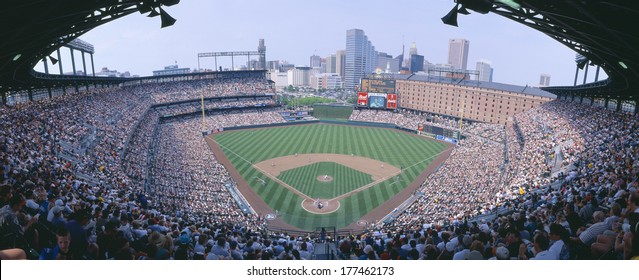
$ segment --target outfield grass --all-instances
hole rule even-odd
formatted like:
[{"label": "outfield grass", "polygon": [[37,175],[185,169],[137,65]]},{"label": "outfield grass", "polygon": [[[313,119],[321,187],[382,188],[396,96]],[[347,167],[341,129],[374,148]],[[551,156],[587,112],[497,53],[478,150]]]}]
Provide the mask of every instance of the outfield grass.
[{"label": "outfield grass", "polygon": [[[356,189],[373,181],[370,175],[350,168],[346,166],[332,162],[319,162],[289,170],[282,172],[277,178],[297,189],[303,193],[313,198],[324,198],[329,199],[338,196]],[[330,182],[321,182],[317,180],[317,176],[330,175],[334,180]]]},{"label": "outfield grass", "polygon": [[[411,183],[445,148],[445,144],[430,140],[417,136],[389,129],[337,125],[317,124],[315,125],[292,126],[252,130],[230,131],[219,134],[214,137],[231,162],[247,182],[264,200],[273,210],[278,210],[280,217],[292,225],[304,229],[312,229],[323,226],[334,226],[340,229],[355,221],[395,195]],[[306,153],[331,153],[361,156],[382,161],[404,169],[398,181],[389,180],[342,200],[340,209],[330,214],[318,215],[309,213],[301,208],[302,199],[277,183],[263,176],[252,164],[276,157]],[[348,184],[356,186],[361,184],[354,179]],[[315,182],[315,175],[310,174],[306,177]],[[255,178],[263,178],[267,183],[263,184]]]}]

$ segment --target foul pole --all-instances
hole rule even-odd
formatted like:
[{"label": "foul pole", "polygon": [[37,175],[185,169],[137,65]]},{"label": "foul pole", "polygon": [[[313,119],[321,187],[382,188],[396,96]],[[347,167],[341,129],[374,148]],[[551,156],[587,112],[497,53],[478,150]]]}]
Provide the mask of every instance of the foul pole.
[{"label": "foul pole", "polygon": [[201,101],[202,117],[203,127],[202,131],[205,132],[206,132],[206,124],[205,119],[204,102],[204,97],[202,92],[201,97]]}]

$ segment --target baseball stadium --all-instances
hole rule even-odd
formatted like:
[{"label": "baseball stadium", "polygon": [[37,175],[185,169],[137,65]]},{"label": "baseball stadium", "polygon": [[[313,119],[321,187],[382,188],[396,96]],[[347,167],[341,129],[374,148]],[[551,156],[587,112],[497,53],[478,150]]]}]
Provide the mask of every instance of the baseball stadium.
[{"label": "baseball stadium", "polygon": [[[229,51],[198,53],[197,72],[171,66],[144,77],[96,75],[93,57],[99,55],[92,44],[78,38],[96,27],[136,13],[161,20],[161,33],[177,23],[165,8],[181,4],[179,0],[97,1],[69,0],[67,4],[30,0],[10,0],[2,18],[11,19],[0,33],[0,198],[1,259],[162,260],[493,260],[629,260],[639,258],[639,53],[639,39],[632,27],[639,19],[636,7],[624,1],[450,0],[453,9],[442,18],[442,25],[457,26],[457,16],[472,13],[508,19],[545,34],[577,53],[576,73],[585,67],[584,84],[567,86],[532,87],[481,81],[455,69],[438,69],[438,74],[368,71],[356,79],[356,89],[347,91],[350,101],[291,107],[276,88],[278,74],[267,66],[265,41],[256,37],[257,51]],[[217,66],[230,56],[233,64],[248,57],[246,68]],[[200,60],[215,58],[213,69],[200,68]],[[588,68],[596,69],[597,81],[586,83]],[[606,78],[598,81],[599,71],[605,72]],[[70,53],[71,62],[59,53]],[[73,68],[70,75],[62,67]]]}]

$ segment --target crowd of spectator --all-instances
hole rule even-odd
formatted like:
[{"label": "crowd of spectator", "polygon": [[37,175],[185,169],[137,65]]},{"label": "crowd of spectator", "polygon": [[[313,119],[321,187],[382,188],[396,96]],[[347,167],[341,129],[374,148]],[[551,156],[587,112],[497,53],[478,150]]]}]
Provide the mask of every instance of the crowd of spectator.
[{"label": "crowd of spectator", "polygon": [[470,136],[464,140],[460,140],[450,156],[437,172],[428,177],[418,191],[424,193],[396,220],[395,224],[409,226],[446,221],[446,224],[456,218],[461,218],[465,216],[475,216],[492,211],[496,204],[500,203],[502,196],[507,196],[500,184],[500,168],[503,163],[503,144],[481,139],[474,136]]},{"label": "crowd of spectator", "polygon": [[[313,259],[313,247],[324,238],[307,234],[301,236],[268,232],[262,217],[244,213],[228,191],[236,184],[222,165],[217,162],[201,135],[200,118],[180,118],[160,123],[160,116],[197,112],[200,108],[194,105],[152,108],[155,104],[218,96],[267,94],[272,91],[265,80],[252,78],[155,84],[101,89],[8,107],[0,107],[0,224],[2,257],[54,259]],[[627,259],[639,257],[637,226],[639,218],[639,119],[634,115],[557,100],[519,114],[506,127],[477,123],[462,124],[467,138],[458,142],[447,161],[423,183],[418,191],[421,195],[390,223],[373,226],[364,234],[335,237],[339,257],[346,259]],[[387,123],[414,130],[420,124],[431,124],[450,129],[458,128],[458,121],[451,118],[405,111],[355,110],[350,120]],[[277,109],[264,107],[226,110],[208,114],[206,120],[208,129],[219,130],[226,127],[285,122]],[[250,99],[207,104],[207,109],[254,106],[261,101]]]},{"label": "crowd of spectator", "polygon": [[[153,85],[162,88],[161,94],[153,94],[154,103],[161,104],[194,99],[216,97],[250,95],[248,96],[257,95],[274,94],[273,90],[268,84],[263,77],[252,77],[248,78],[226,78],[188,81],[164,83]],[[140,87],[147,87],[146,84]],[[153,93],[160,93],[157,90]]]},{"label": "crowd of spectator", "polygon": [[[639,215],[637,208],[639,180],[639,120],[636,115],[624,113],[557,100],[520,114],[505,129],[483,124],[467,127],[470,137],[460,142],[444,165],[426,180],[419,191],[423,194],[391,223],[383,226],[380,234],[394,233],[387,237],[401,244],[431,244],[433,248],[421,251],[417,245],[419,259],[455,257],[460,251],[469,258],[499,258],[501,250],[503,258],[526,259],[594,259],[598,258],[621,259],[636,258],[639,253],[636,234]],[[376,112],[367,112],[370,117],[357,120],[393,123],[394,114],[384,118]],[[471,244],[477,240],[482,241],[483,251],[477,248],[481,255],[471,254],[474,250],[465,245],[464,238]],[[449,247],[430,239],[444,238],[454,244]],[[469,222],[465,220],[483,212],[485,219]],[[406,258],[403,251],[400,244],[399,258]],[[409,250],[416,246],[405,246]]]}]

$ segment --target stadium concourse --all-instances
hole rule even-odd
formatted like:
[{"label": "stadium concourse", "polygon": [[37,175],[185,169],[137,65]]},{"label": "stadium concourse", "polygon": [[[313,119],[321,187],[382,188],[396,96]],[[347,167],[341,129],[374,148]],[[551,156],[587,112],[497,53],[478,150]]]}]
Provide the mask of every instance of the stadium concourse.
[{"label": "stadium concourse", "polygon": [[[207,97],[248,95],[244,98],[207,102],[206,109],[227,108],[207,116],[208,129],[284,122],[271,97],[261,100],[255,97],[272,93],[266,79],[234,78],[143,85],[90,90],[86,92],[0,108],[0,152],[1,196],[0,221],[2,258],[81,259],[313,259],[319,242],[325,242],[326,234],[273,232],[267,228],[265,217],[245,213],[231,196],[235,183],[225,168],[217,162],[201,135],[201,120],[197,117],[180,117],[163,122],[161,116],[198,113],[198,105],[162,106],[155,105]],[[328,236],[336,245],[336,257],[344,259],[627,259],[638,258],[637,219],[639,212],[639,121],[638,116],[557,100],[519,114],[507,127],[480,123],[464,124],[463,133],[467,138],[460,141],[447,161],[421,185],[419,197],[387,223],[369,224],[365,231],[342,236]],[[399,111],[354,110],[350,120],[387,123],[414,130],[420,123],[456,129],[458,122],[442,117]]]}]

